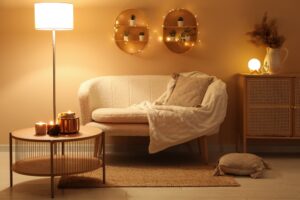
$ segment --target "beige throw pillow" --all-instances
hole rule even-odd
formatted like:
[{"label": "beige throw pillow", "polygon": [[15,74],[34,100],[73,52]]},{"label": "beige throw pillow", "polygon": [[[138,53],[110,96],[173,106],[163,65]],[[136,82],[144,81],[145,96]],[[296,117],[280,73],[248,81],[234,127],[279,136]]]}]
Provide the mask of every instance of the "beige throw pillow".
[{"label": "beige throw pillow", "polygon": [[180,75],[177,77],[176,85],[166,103],[166,105],[173,105],[187,107],[196,107],[201,105],[203,99],[205,94],[208,87],[212,81],[212,77],[187,77]]},{"label": "beige throw pillow", "polygon": [[241,175],[249,175],[253,178],[258,178],[262,177],[264,169],[269,169],[269,167],[267,164],[262,158],[257,156],[253,154],[245,153],[231,153],[221,157],[219,160],[218,166],[216,168],[214,174],[216,176],[221,176],[226,174]]}]

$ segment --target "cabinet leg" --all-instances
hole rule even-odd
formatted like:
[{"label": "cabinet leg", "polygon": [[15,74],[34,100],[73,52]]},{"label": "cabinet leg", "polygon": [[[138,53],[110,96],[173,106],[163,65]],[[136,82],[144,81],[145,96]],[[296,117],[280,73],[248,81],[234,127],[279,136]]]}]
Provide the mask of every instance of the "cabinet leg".
[{"label": "cabinet leg", "polygon": [[10,162],[9,160],[10,166],[10,187],[14,186],[13,185],[13,175],[12,164],[13,160],[12,162],[12,155],[13,157],[12,152],[12,136],[10,132],[9,137],[9,158]]},{"label": "cabinet leg", "polygon": [[65,144],[66,143],[62,142],[62,153],[63,157],[65,153]]}]

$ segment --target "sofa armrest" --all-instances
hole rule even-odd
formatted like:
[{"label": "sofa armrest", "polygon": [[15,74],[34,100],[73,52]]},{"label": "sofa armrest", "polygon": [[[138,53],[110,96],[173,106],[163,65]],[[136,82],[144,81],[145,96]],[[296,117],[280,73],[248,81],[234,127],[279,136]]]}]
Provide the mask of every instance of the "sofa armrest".
[{"label": "sofa armrest", "polygon": [[92,117],[91,119],[93,109],[91,103],[91,91],[92,87],[95,82],[96,81],[92,79],[84,82],[81,84],[78,92],[78,96],[80,108],[81,118],[81,124],[84,125],[92,121]]}]

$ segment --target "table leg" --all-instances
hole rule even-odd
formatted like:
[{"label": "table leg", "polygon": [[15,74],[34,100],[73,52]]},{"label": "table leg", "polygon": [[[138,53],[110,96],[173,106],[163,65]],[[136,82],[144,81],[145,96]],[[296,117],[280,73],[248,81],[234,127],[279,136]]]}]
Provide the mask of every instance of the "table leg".
[{"label": "table leg", "polygon": [[50,144],[50,161],[51,167],[50,165],[51,175],[51,198],[54,198],[54,172],[53,159],[54,149],[54,145],[52,141]]},{"label": "table leg", "polygon": [[62,155],[66,154],[65,153],[65,145],[63,141],[62,143]]},{"label": "table leg", "polygon": [[13,178],[12,163],[12,155],[13,157],[12,152],[12,135],[13,134],[9,133],[9,153],[10,167],[10,187],[14,186],[13,185]]},{"label": "table leg", "polygon": [[106,165],[105,161],[106,163],[105,157],[105,153],[106,155],[105,150],[105,133],[102,133],[102,149],[103,157],[102,155],[103,161],[102,159],[103,165],[102,163],[103,167],[102,165],[103,171],[103,184],[107,183],[106,182],[106,173],[105,175],[106,171],[105,167],[106,169]]}]

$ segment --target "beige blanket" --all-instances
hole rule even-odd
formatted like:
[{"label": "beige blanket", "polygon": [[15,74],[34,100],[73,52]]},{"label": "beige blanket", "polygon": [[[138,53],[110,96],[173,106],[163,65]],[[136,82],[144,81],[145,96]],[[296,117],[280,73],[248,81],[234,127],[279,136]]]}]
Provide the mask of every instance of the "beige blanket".
[{"label": "beige blanket", "polygon": [[[183,143],[205,135],[210,135],[218,133],[220,125],[224,120],[226,114],[228,97],[227,95],[225,83],[213,76],[213,81],[208,88],[203,100],[200,108],[192,107],[186,107],[163,105],[172,91],[176,82],[171,80],[165,93],[154,103],[146,102],[134,106],[146,110],[148,117],[150,132],[150,136],[149,153],[155,153],[163,150],[169,147]],[[192,72],[190,73],[183,73],[184,76],[209,76],[199,72]]]}]

